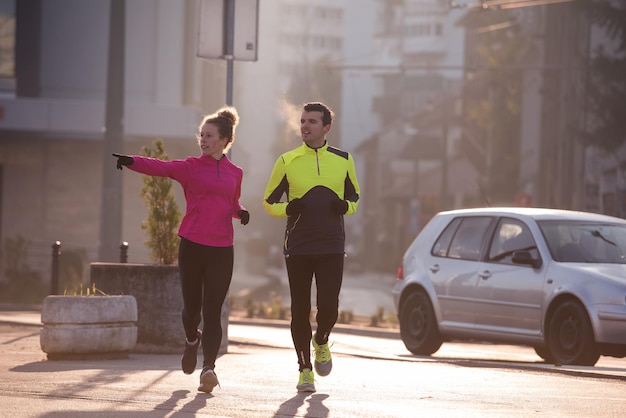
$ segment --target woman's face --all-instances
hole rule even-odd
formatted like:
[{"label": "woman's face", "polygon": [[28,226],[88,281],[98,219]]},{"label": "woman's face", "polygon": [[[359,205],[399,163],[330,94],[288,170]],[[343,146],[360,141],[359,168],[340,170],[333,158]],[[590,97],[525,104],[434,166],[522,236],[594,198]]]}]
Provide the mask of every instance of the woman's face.
[{"label": "woman's face", "polygon": [[217,159],[221,158],[222,155],[227,142],[227,138],[219,138],[218,129],[216,125],[209,123],[205,123],[200,132],[199,145],[203,155],[207,156],[211,156]]}]

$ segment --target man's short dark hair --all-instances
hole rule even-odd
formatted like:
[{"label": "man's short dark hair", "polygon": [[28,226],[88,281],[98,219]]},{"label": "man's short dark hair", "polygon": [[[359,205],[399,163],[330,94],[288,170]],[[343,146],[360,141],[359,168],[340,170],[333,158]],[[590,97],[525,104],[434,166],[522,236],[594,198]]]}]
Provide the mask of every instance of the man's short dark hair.
[{"label": "man's short dark hair", "polygon": [[334,112],[326,105],[320,102],[311,102],[304,105],[303,110],[307,112],[317,111],[322,113],[322,121],[324,126],[332,124],[332,121],[334,116]]}]

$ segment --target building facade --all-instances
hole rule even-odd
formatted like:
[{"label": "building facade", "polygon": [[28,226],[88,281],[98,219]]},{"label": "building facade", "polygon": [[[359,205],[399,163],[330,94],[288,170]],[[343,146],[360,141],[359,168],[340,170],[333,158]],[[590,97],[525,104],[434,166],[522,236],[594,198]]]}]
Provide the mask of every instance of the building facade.
[{"label": "building facade", "polygon": [[[0,171],[1,175],[0,236],[3,247],[7,240],[22,237],[31,243],[25,264],[40,272],[45,280],[49,274],[51,245],[60,240],[64,252],[75,250],[84,254],[87,261],[97,261],[99,250],[103,173],[110,175],[115,162],[112,156],[103,155],[106,124],[109,25],[116,29],[122,26],[125,32],[123,62],[124,86],[123,109],[123,145],[118,152],[135,154],[158,138],[163,139],[170,158],[180,158],[198,153],[195,135],[201,117],[224,103],[223,63],[200,60],[196,56],[197,1],[188,0],[179,2],[140,0],[126,0],[124,22],[109,22],[110,2],[74,0],[47,1],[28,0],[24,1],[2,1],[3,20],[12,22],[13,32],[3,34],[4,43],[11,45],[12,54],[3,54],[3,65],[13,69],[4,73],[0,103]],[[123,178],[122,225],[121,240],[131,243],[130,261],[148,261],[141,224],[146,215],[139,193],[142,187],[140,176],[112,171]]]}]

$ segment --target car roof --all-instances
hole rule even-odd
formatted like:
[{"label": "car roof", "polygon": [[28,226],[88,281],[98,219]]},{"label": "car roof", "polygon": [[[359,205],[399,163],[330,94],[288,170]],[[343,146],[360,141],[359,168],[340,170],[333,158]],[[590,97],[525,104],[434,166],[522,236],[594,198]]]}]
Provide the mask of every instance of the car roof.
[{"label": "car roof", "polygon": [[497,216],[501,216],[514,215],[531,218],[535,220],[566,220],[587,221],[600,222],[621,223],[626,224],[626,220],[619,218],[606,215],[587,212],[560,209],[544,208],[513,207],[485,207],[481,208],[474,208],[460,209],[441,212],[438,214],[450,216],[482,215]]}]

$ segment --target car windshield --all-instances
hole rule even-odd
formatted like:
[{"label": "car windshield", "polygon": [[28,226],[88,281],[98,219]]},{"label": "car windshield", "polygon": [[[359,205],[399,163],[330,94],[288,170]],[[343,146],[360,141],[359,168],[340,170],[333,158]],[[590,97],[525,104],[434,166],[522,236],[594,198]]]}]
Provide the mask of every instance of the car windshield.
[{"label": "car windshield", "polygon": [[553,259],[558,262],[610,263],[617,263],[622,264],[626,263],[626,229],[625,225],[569,221],[539,221],[538,224],[546,240]]}]

